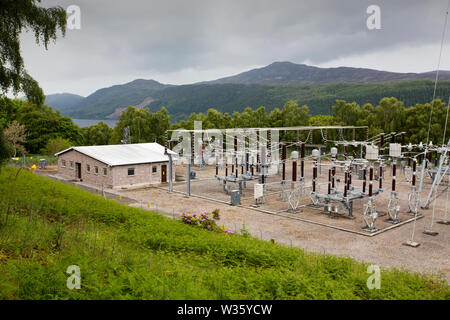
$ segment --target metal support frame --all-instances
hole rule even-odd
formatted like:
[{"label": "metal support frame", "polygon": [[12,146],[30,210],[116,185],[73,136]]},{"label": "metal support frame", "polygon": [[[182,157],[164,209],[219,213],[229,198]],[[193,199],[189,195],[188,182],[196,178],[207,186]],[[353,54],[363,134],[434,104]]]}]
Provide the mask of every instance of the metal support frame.
[{"label": "metal support frame", "polygon": [[362,228],[372,233],[377,231],[376,224],[376,220],[378,217],[378,213],[376,210],[376,206],[373,197],[369,197],[363,213],[363,220],[366,226]]}]

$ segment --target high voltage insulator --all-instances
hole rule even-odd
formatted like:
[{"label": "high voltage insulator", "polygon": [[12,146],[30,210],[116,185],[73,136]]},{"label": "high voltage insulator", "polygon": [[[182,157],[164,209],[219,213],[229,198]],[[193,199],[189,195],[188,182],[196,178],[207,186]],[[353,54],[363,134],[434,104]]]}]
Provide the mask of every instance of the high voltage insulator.
[{"label": "high voltage insulator", "polygon": [[168,133],[169,132],[165,131],[165,140],[164,145],[165,151],[164,149],[164,154],[167,154],[168,144]]}]

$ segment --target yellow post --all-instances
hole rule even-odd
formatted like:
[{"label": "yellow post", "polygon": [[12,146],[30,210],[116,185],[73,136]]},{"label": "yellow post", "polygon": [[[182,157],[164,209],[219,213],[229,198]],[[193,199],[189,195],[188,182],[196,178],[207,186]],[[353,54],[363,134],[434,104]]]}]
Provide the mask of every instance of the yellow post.
[{"label": "yellow post", "polygon": [[150,208],[150,204],[151,203],[147,202],[147,207]]},{"label": "yellow post", "polygon": [[122,195],[119,195],[119,200],[122,200]]}]

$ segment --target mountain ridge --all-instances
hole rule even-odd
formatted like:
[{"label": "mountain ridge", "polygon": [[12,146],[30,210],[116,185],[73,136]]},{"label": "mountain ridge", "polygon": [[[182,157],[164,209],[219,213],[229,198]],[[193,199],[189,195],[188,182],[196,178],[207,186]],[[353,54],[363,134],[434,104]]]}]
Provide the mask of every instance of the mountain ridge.
[{"label": "mountain ridge", "polygon": [[[249,70],[235,75],[214,80],[182,85],[164,84],[152,79],[136,79],[130,82],[99,89],[75,104],[65,104],[62,108],[55,103],[49,105],[60,110],[63,115],[81,119],[117,119],[121,111],[130,105],[155,111],[162,106],[166,106],[173,119],[180,120],[187,118],[191,112],[204,112],[209,108],[215,108],[224,112],[229,112],[241,110],[247,106],[256,107],[260,104],[272,108],[280,103],[284,104],[286,99],[298,99],[299,103],[312,100],[298,92],[306,93],[308,89],[313,96],[316,90],[328,96],[325,103],[332,103],[331,96],[338,98],[343,96],[334,88],[333,84],[359,85],[372,84],[372,91],[382,84],[418,80],[435,80],[436,70],[422,73],[398,73],[365,68],[342,67],[328,68],[323,68],[284,61],[278,61],[264,67]],[[440,71],[440,80],[446,81],[450,80],[450,71]],[[319,88],[330,85],[331,93]],[[371,97],[380,96],[379,92],[370,92]],[[419,85],[420,90],[425,90],[423,85]],[[408,89],[403,87],[402,92]],[[367,100],[372,102],[373,98]],[[348,94],[343,95],[348,98]]]},{"label": "mountain ridge", "polygon": [[[367,83],[397,81],[417,80],[422,79],[430,79],[435,77],[436,71],[430,71],[422,73],[401,73],[365,68],[358,68],[341,66],[337,67],[324,68],[302,64],[297,64],[286,61],[278,61],[270,64],[264,67],[254,69],[240,73],[239,74],[201,83],[205,84],[207,83],[222,84],[226,83],[245,84],[260,84],[289,83],[293,84],[322,83],[321,84],[338,82],[355,83]],[[439,71],[448,80],[450,80],[450,71]]]}]

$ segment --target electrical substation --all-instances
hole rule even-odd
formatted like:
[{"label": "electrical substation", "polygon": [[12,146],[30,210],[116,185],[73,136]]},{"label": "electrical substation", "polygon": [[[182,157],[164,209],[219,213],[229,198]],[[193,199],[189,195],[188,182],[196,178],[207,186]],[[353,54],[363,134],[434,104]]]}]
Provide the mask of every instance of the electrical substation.
[{"label": "electrical substation", "polygon": [[416,220],[426,218],[430,222],[425,234],[439,236],[433,229],[435,223],[448,224],[447,201],[436,205],[437,199],[448,199],[450,176],[448,153],[449,144],[435,145],[431,143],[407,144],[404,132],[381,133],[370,138],[368,126],[324,126],[312,127],[253,128],[213,130],[185,130],[166,133],[166,147],[177,152],[179,156],[173,173],[169,173],[168,191],[250,209],[269,214],[307,222],[361,235],[372,237],[387,231],[392,232],[409,224],[411,231],[411,238],[398,240],[416,248],[420,244],[414,241],[415,226]]}]

